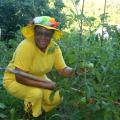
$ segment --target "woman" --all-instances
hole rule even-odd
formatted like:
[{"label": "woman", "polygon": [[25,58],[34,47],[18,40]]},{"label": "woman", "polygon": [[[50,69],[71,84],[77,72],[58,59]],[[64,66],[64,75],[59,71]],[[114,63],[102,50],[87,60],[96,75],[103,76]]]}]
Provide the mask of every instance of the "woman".
[{"label": "woman", "polygon": [[42,109],[46,112],[50,111],[58,105],[60,104],[61,100],[61,98],[59,94],[59,91],[56,91],[52,101],[48,99],[52,91],[55,87],[56,86],[54,82],[47,77],[46,74],[51,71],[52,67],[54,66],[61,75],[69,77],[70,76],[74,75],[75,73],[71,68],[66,65],[63,58],[62,53],[59,47],[54,41],[55,39],[59,39],[62,34],[61,31],[56,28],[58,26],[58,22],[55,21],[55,19],[48,16],[40,16],[42,17],[38,17],[34,18],[32,23],[25,27],[21,30],[22,33],[25,38],[18,46],[14,54],[12,59],[9,64],[7,68],[11,69],[15,69],[17,71],[22,71],[22,72],[31,74],[38,77],[40,79],[34,79],[16,74],[6,71],[4,75],[4,79],[3,84],[7,91],[12,95],[20,99],[24,100],[25,107],[25,111],[27,112],[30,106],[31,108],[33,117],[37,117],[42,114]]}]

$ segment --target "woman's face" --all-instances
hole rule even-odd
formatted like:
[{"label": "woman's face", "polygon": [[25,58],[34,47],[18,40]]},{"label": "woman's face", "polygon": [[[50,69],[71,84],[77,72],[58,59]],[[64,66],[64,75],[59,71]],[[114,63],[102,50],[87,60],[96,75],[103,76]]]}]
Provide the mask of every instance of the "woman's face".
[{"label": "woman's face", "polygon": [[36,45],[40,50],[45,51],[45,50],[49,44],[54,32],[54,30],[50,30],[40,26],[35,26],[35,30],[34,28],[35,34],[35,43]]}]

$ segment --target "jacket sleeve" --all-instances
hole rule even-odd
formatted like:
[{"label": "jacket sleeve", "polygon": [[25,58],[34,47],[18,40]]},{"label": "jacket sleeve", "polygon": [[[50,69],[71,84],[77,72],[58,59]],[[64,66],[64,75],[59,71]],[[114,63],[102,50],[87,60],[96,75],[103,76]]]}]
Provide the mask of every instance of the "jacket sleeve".
[{"label": "jacket sleeve", "polygon": [[62,53],[62,52],[59,46],[58,45],[55,51],[55,58],[54,65],[57,70],[59,70],[65,68],[66,66]]},{"label": "jacket sleeve", "polygon": [[33,54],[34,56],[34,51],[32,45],[29,43],[25,41],[26,42],[22,42],[17,48],[13,56],[13,61],[14,59],[13,63],[14,61],[14,66],[19,68],[25,71],[29,71],[30,69],[30,67],[32,63],[34,57]]}]

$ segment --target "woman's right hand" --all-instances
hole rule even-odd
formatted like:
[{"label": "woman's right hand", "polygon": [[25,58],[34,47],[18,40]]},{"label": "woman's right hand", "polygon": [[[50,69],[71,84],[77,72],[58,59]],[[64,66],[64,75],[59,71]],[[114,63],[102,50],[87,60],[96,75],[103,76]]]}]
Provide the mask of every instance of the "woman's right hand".
[{"label": "woman's right hand", "polygon": [[51,89],[54,89],[56,87],[56,83],[51,81],[51,82],[45,84]]}]

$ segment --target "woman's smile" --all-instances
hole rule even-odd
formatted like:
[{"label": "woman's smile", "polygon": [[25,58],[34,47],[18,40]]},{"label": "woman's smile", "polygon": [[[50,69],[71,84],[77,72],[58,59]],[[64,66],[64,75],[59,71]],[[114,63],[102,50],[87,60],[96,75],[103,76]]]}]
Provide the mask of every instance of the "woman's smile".
[{"label": "woman's smile", "polygon": [[39,42],[41,46],[47,46],[48,43],[47,40],[40,40]]}]

